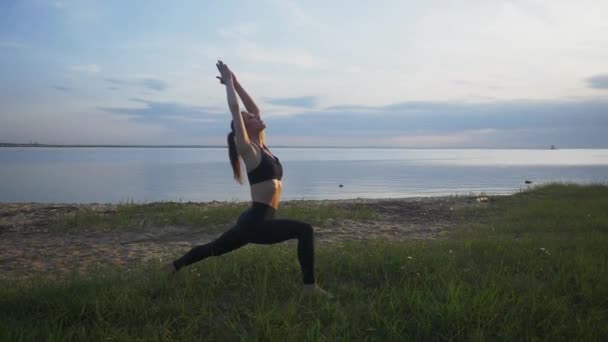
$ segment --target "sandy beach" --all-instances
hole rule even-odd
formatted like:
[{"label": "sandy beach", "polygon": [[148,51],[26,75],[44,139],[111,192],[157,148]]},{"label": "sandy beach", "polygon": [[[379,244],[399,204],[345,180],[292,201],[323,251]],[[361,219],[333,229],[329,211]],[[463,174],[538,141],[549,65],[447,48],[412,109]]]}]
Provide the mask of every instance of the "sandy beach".
[{"label": "sandy beach", "polygon": [[[149,260],[165,261],[198,245],[214,239],[220,231],[230,228],[231,223],[221,227],[214,227],[211,232],[187,226],[158,226],[145,224],[118,232],[108,232],[89,230],[68,233],[53,228],[63,216],[85,208],[108,215],[116,211],[117,204],[54,204],[32,203],[0,203],[0,278],[26,277],[41,274],[48,276],[58,276],[70,271],[84,272],[93,266],[102,265],[118,265],[128,268]],[[355,205],[365,205],[378,214],[377,219],[364,222],[342,219],[329,219],[322,225],[314,226],[317,245],[324,245],[346,240],[385,239],[399,240],[408,239],[438,239],[457,224],[454,210],[461,207],[488,205],[474,197],[449,197],[431,197],[384,199],[361,199],[310,201],[284,201],[281,208],[303,202],[314,204],[321,202],[334,204],[339,208],[349,210]],[[222,206],[222,202],[195,203],[199,206]]]}]

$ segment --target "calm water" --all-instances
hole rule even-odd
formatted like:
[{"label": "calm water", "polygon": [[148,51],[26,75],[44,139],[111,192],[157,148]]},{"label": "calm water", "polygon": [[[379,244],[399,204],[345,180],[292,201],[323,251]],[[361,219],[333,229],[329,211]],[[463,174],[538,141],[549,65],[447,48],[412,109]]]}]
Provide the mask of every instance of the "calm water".
[{"label": "calm water", "polygon": [[[511,193],[525,187],[524,180],[531,180],[536,184],[554,181],[583,183],[594,182],[608,183],[608,149],[551,150],[391,149],[273,148],[273,153],[279,157],[284,167],[284,188],[283,199],[310,199],[375,198],[463,194],[472,193]],[[222,148],[0,148],[0,202],[119,202],[249,200],[249,186],[240,186],[233,181],[226,150]]]}]

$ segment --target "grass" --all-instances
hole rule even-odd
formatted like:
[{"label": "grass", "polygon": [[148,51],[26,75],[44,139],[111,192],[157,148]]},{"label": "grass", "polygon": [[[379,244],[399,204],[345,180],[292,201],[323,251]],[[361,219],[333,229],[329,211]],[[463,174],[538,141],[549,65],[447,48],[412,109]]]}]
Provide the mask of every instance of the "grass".
[{"label": "grass", "polygon": [[[69,232],[88,230],[117,231],[133,229],[141,229],[147,226],[180,225],[192,226],[198,229],[212,231],[219,225],[232,224],[236,219],[247,207],[249,203],[239,202],[226,202],[219,206],[208,206],[196,203],[158,202],[146,204],[122,203],[112,213],[104,213],[85,208],[72,213],[54,224],[54,229]],[[363,205],[355,205],[351,211],[340,208],[334,204],[328,203],[315,204],[303,202],[287,203],[280,207],[276,218],[289,218],[303,220],[315,225],[321,225],[330,218],[346,218],[363,221],[375,218],[375,213]]]},{"label": "grass", "polygon": [[477,238],[483,237],[488,238],[514,237],[519,238],[561,238],[576,239],[580,237],[587,238],[592,235],[602,236],[608,232],[608,185],[549,184],[509,196],[496,196],[489,199],[493,205],[487,210],[482,211],[473,209],[463,210],[459,213],[463,218],[474,216],[481,219],[481,223],[467,226],[463,236],[472,236],[466,232],[472,233]]},{"label": "grass", "polygon": [[146,204],[121,203],[114,212],[102,213],[87,208],[81,209],[67,216],[55,224],[56,230],[75,231],[90,230],[117,231],[142,228],[153,225],[181,225],[211,227],[229,222],[239,215],[246,207],[246,203],[228,202],[216,207],[207,207],[192,203],[160,202]]},{"label": "grass", "polygon": [[607,340],[608,333],[608,186],[549,185],[508,197],[491,197],[488,207],[462,211],[462,227],[446,240],[394,242],[380,240],[369,242],[347,242],[318,247],[316,272],[320,284],[337,295],[335,300],[307,299],[298,295],[300,274],[293,246],[248,246],[219,258],[211,258],[184,269],[171,284],[164,282],[156,264],[146,264],[135,270],[104,268],[86,275],[74,275],[56,282],[42,278],[0,282],[0,341],[41,340],[159,340],[172,341],[195,340],[266,340],[270,341],[365,340],[389,341],[418,340]]}]

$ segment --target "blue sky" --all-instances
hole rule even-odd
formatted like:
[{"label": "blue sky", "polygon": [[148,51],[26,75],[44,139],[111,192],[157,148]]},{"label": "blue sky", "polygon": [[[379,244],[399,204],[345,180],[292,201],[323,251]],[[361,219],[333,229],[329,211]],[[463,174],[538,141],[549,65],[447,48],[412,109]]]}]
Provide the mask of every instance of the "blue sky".
[{"label": "blue sky", "polygon": [[241,1],[178,1],[2,0],[0,6],[0,142],[30,142],[70,144],[224,144],[230,118],[223,88],[215,79],[217,58],[227,63],[260,106],[268,126],[268,145],[319,146],[490,147],[608,147],[608,26],[606,1],[473,0],[469,1],[306,1],[284,0]]}]

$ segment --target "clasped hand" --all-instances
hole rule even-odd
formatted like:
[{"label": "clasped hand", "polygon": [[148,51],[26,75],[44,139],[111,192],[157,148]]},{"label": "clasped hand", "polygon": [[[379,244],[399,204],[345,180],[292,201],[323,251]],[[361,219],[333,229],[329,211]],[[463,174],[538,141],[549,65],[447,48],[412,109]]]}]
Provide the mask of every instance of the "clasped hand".
[{"label": "clasped hand", "polygon": [[220,60],[219,59],[215,66],[217,67],[219,72],[220,72],[220,76],[216,76],[216,77],[220,82],[220,83],[225,85],[228,82],[232,82],[236,80],[236,78],[233,73],[226,64],[225,64]]}]

